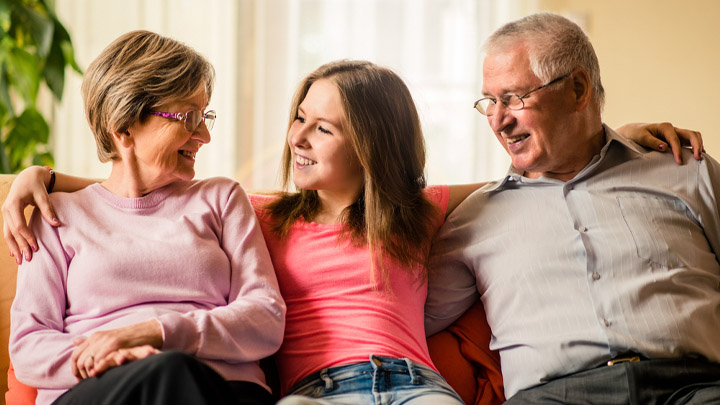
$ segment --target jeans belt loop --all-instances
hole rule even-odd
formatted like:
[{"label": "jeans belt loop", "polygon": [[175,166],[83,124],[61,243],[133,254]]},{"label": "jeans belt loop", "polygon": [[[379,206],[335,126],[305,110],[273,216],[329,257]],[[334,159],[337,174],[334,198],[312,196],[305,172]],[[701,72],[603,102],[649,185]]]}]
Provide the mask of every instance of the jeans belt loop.
[{"label": "jeans belt loop", "polygon": [[419,385],[421,384],[420,379],[416,373],[415,366],[413,362],[408,358],[403,358],[408,368],[409,374],[411,378],[411,384],[415,385]]},{"label": "jeans belt loop", "polygon": [[333,390],[333,382],[332,378],[329,377],[328,372],[328,368],[326,368],[321,370],[320,374],[320,378],[325,382],[325,392]]}]

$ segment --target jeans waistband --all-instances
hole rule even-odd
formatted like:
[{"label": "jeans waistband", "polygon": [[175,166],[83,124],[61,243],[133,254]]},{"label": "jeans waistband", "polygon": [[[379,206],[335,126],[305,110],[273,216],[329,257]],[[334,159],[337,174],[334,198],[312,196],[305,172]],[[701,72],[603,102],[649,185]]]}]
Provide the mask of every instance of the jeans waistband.
[{"label": "jeans waistband", "polygon": [[351,374],[366,373],[371,374],[378,370],[391,373],[404,373],[410,375],[413,384],[420,384],[421,380],[418,375],[418,372],[427,371],[435,372],[428,367],[418,364],[407,358],[398,358],[370,355],[368,361],[339,366],[331,367],[322,369],[307,376],[294,385],[290,392],[294,391],[298,388],[306,385],[314,381],[321,380],[325,383],[326,390],[333,390],[333,380],[341,379],[344,374]]}]

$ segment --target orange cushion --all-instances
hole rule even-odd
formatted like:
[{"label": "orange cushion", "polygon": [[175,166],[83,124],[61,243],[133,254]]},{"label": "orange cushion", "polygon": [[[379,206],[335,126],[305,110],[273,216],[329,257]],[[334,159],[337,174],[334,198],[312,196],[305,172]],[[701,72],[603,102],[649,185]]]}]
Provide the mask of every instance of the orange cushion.
[{"label": "orange cushion", "polygon": [[34,405],[37,394],[37,390],[22,383],[17,380],[14,371],[12,363],[10,363],[8,371],[8,390],[5,394],[6,405]]},{"label": "orange cushion", "polygon": [[498,353],[489,349],[491,334],[482,303],[479,301],[460,318],[445,330],[438,333],[428,339],[430,354],[435,365],[443,376],[467,404],[484,405],[492,405],[504,402],[504,390]]}]

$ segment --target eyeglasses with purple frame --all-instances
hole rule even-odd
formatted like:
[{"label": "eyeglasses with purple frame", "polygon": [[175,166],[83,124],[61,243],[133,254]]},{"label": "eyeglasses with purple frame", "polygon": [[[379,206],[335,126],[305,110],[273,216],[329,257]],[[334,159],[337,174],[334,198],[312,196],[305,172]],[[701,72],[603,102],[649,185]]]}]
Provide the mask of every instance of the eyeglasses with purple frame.
[{"label": "eyeglasses with purple frame", "polygon": [[190,132],[194,132],[203,120],[208,131],[209,131],[213,128],[216,117],[216,113],[214,110],[210,110],[204,113],[200,110],[192,110],[185,113],[178,113],[160,112],[156,111],[149,114],[180,121],[184,121],[184,128]]}]

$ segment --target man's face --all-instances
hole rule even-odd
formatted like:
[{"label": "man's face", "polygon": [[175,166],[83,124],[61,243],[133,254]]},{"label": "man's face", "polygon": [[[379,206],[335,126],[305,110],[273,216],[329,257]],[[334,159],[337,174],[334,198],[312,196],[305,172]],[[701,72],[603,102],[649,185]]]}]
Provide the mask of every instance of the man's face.
[{"label": "man's face", "polygon": [[498,100],[501,96],[507,94],[516,94],[520,96],[544,84],[531,70],[526,49],[521,43],[501,51],[489,54],[485,59],[483,67],[483,96],[497,98],[498,102],[493,115],[488,117],[488,121],[498,140],[508,153],[515,168],[525,172],[526,177],[534,178],[545,176],[564,179],[568,176],[572,177],[586,162],[579,167],[578,154],[586,143],[585,139],[577,135],[575,106],[572,76],[533,93],[523,100],[525,107],[521,110],[510,110]]}]

